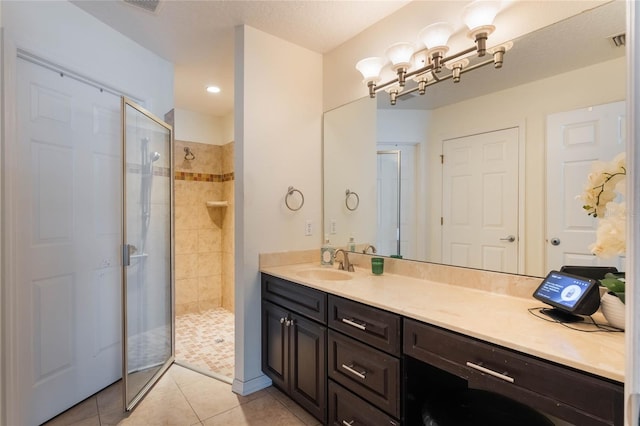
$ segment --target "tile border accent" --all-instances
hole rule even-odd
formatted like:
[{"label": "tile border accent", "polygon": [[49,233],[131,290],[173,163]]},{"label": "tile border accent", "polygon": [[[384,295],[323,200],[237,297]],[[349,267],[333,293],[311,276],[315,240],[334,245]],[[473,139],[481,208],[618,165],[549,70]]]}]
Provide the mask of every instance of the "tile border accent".
[{"label": "tile border accent", "polygon": [[[166,167],[153,166],[153,176],[157,176],[168,177],[170,176],[170,168]],[[127,163],[126,168],[126,173],[137,174],[142,174],[142,165],[134,163]]]},{"label": "tile border accent", "polygon": [[225,182],[234,180],[234,172],[221,174],[217,174],[197,173],[192,172],[176,171],[175,174],[175,180],[193,181],[212,182]]}]

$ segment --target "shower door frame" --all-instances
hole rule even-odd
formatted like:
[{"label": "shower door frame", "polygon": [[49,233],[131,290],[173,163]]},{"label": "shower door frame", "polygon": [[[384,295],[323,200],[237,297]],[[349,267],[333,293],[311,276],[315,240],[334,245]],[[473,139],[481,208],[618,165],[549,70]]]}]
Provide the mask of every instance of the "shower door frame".
[{"label": "shower door frame", "polygon": [[[128,98],[122,96],[121,108],[123,177],[122,196],[122,242],[123,246],[122,273],[122,345],[123,355],[122,360],[123,402],[125,411],[132,411],[175,361],[175,253],[174,249],[175,233],[174,206],[174,181],[173,177],[174,163],[173,149],[174,145],[174,132],[172,126]],[[139,113],[169,131],[169,149],[170,163],[169,182],[170,186],[169,193],[169,215],[170,233],[169,237],[170,253],[170,291],[169,316],[170,320],[171,348],[170,355],[161,366],[133,398],[129,399],[128,380],[128,337],[127,270],[130,246],[127,241],[127,206],[126,197],[127,193],[126,138],[127,121],[126,117],[127,107],[131,107]]]}]

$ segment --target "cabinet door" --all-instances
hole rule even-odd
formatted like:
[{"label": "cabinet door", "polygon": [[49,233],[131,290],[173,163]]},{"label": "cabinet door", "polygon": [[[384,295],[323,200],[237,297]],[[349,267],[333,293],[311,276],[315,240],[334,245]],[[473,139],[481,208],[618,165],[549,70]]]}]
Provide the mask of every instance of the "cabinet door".
[{"label": "cabinet door", "polygon": [[268,302],[262,301],[262,369],[265,374],[272,379],[274,385],[286,392],[288,389],[289,371],[288,330],[287,324],[289,312]]},{"label": "cabinet door", "polygon": [[327,331],[326,327],[292,313],[289,329],[290,371],[290,397],[323,423],[326,423],[326,400],[327,396],[326,361],[326,353]]}]

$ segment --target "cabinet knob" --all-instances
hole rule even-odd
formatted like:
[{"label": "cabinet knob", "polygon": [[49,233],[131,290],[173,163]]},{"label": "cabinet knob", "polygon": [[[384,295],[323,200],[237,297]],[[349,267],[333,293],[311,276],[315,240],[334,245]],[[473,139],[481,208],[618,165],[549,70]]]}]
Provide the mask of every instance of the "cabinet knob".
[{"label": "cabinet knob", "polygon": [[283,317],[280,318],[280,322],[282,325],[285,321],[285,318]]}]

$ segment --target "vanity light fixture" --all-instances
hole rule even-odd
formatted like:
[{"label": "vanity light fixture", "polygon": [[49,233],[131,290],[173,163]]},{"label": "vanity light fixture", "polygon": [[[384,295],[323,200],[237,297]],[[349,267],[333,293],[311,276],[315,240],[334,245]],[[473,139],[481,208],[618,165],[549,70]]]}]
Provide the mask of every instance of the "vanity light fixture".
[{"label": "vanity light fixture", "polygon": [[[462,19],[468,27],[468,35],[476,45],[445,57],[449,51],[448,41],[455,29],[447,22],[439,22],[429,25],[421,30],[417,38],[427,47],[416,52],[412,43],[402,42],[392,44],[386,51],[387,59],[379,57],[372,57],[361,60],[356,64],[356,68],[363,76],[363,82],[369,87],[369,96],[373,99],[378,91],[383,90],[389,93],[391,104],[395,105],[398,98],[417,91],[422,96],[428,86],[450,79],[455,83],[459,82],[462,74],[492,63],[497,69],[502,67],[505,53],[513,46],[510,42],[487,50],[487,38],[495,29],[493,21],[499,10],[500,2],[491,0],[475,0],[464,8]],[[379,85],[381,71],[389,63],[398,77]],[[488,53],[493,57],[471,65],[470,59],[475,52],[480,59]],[[405,88],[407,78],[418,84],[410,89]],[[450,70],[449,74],[441,76],[443,66]]]}]

